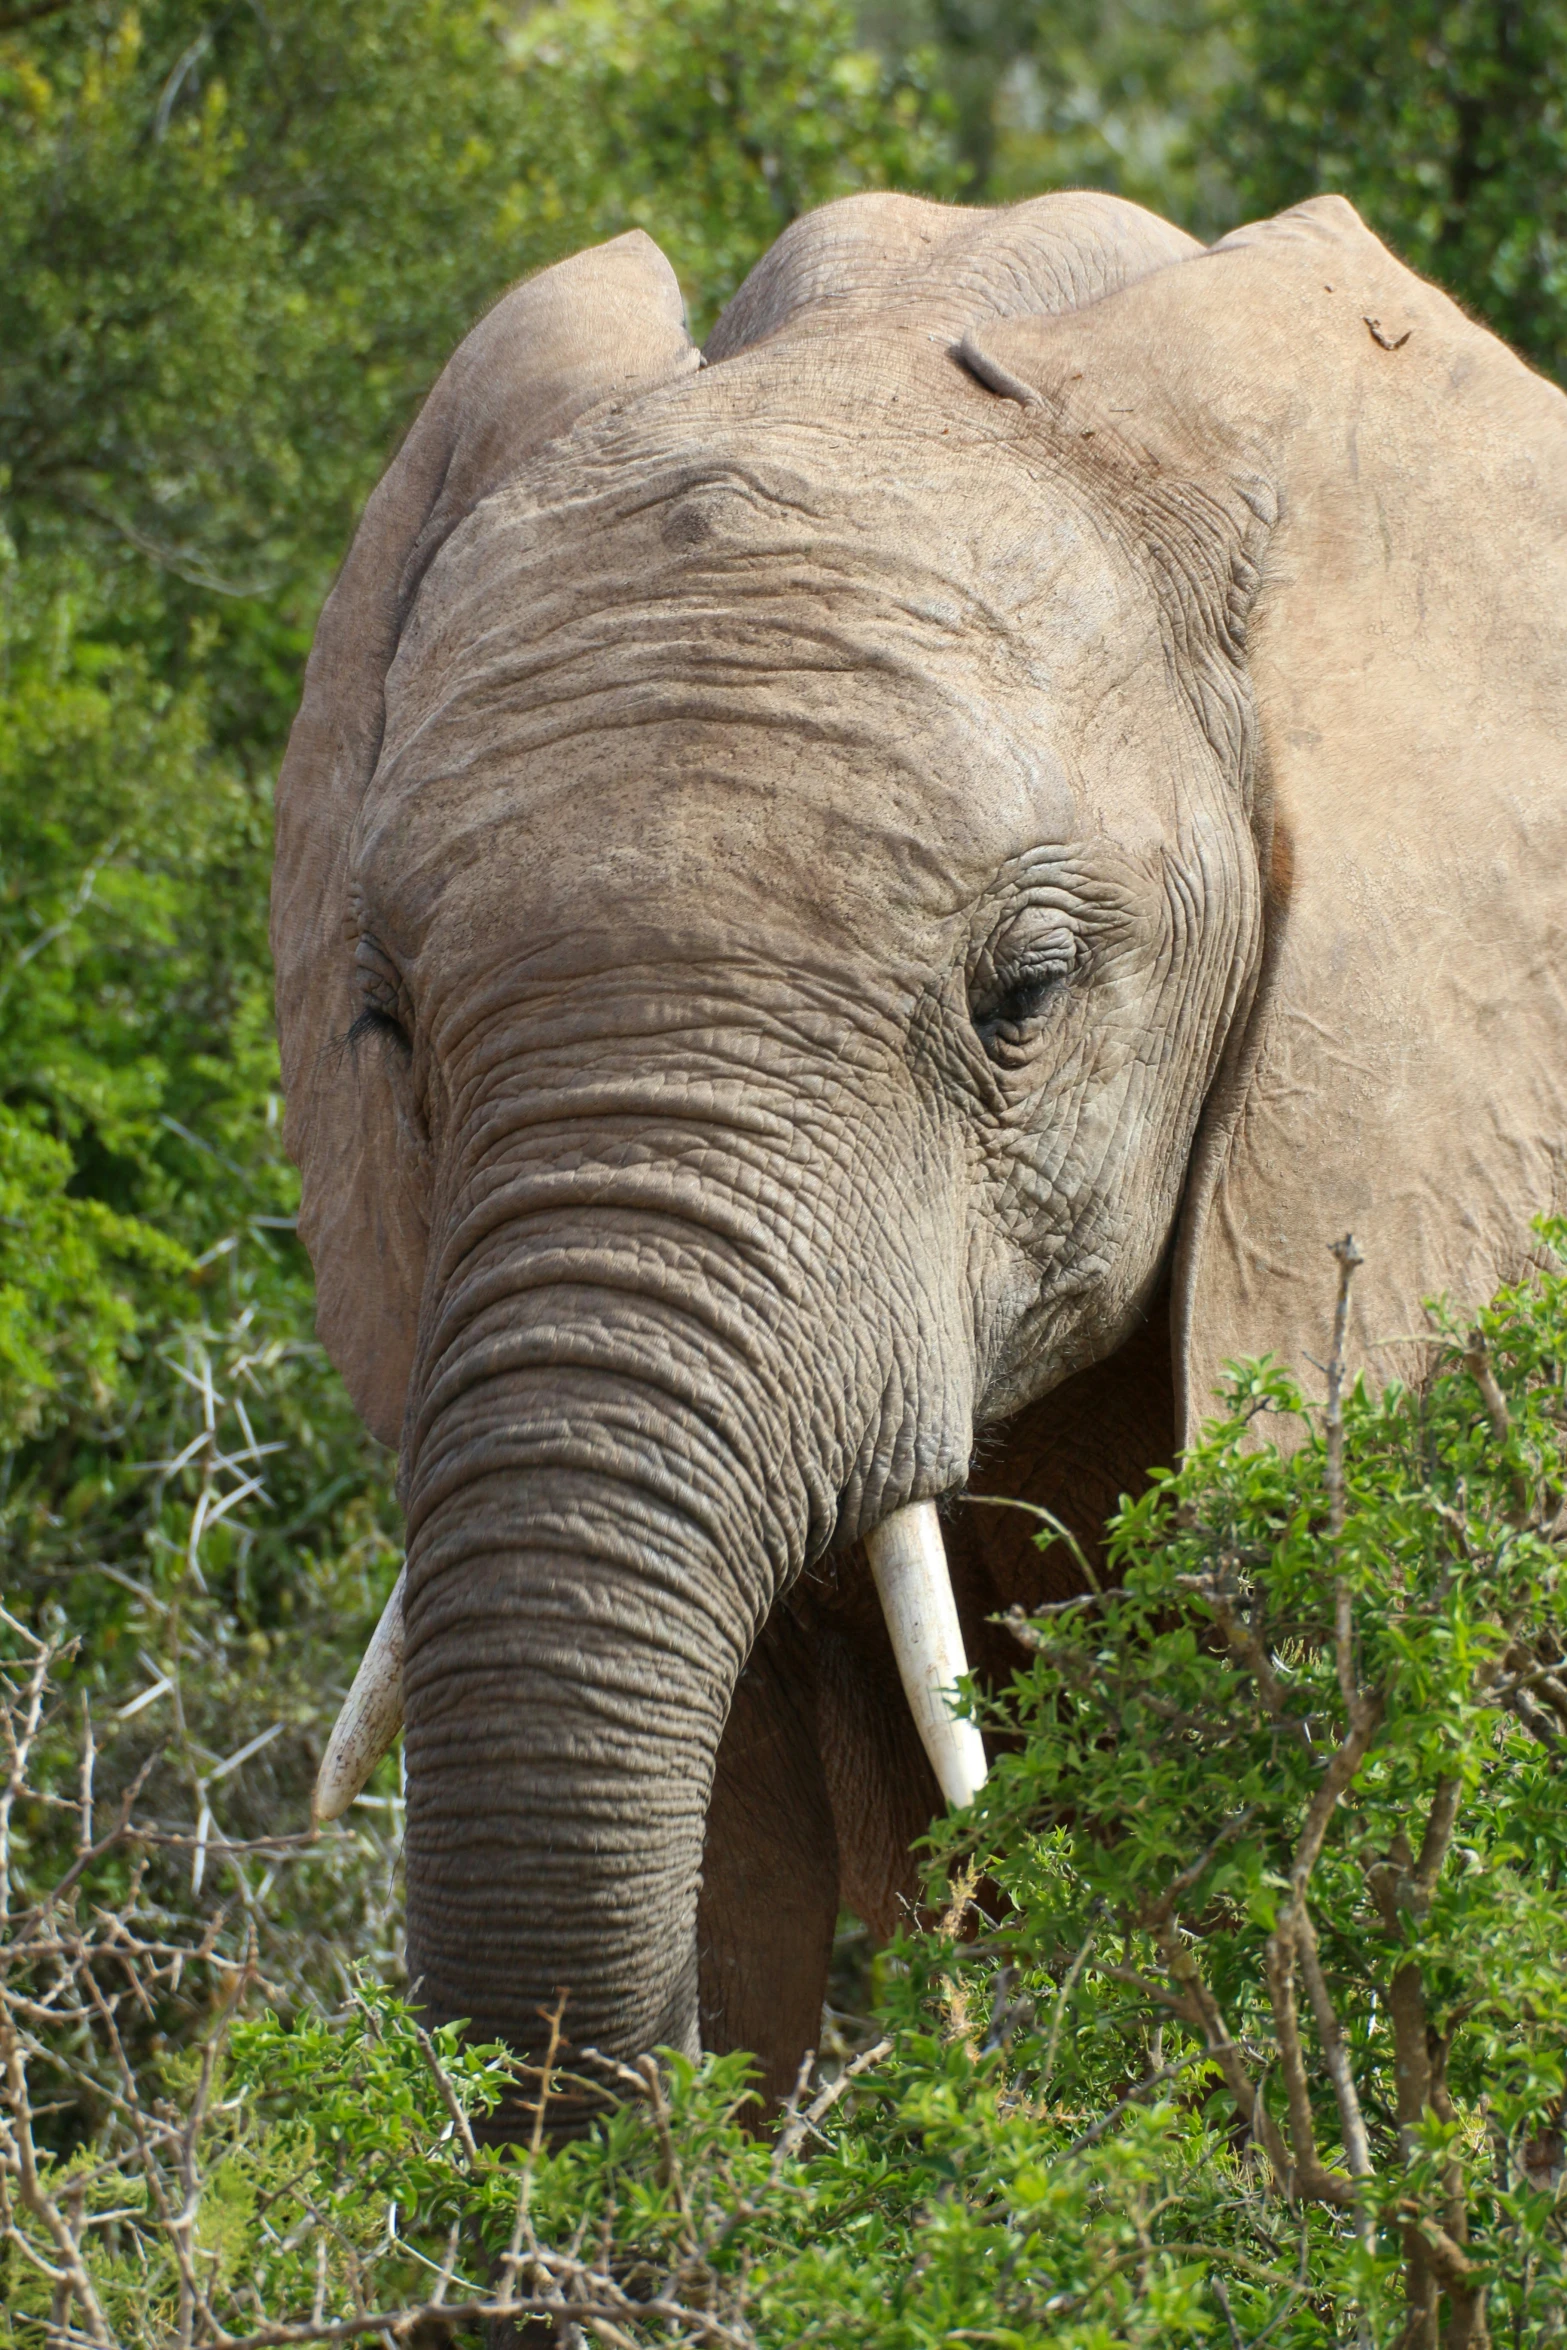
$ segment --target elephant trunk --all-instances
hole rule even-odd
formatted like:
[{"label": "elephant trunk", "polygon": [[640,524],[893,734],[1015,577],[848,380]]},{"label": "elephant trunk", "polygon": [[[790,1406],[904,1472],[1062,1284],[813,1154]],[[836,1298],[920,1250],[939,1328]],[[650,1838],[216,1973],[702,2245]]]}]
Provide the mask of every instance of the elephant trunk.
[{"label": "elephant trunk", "polygon": [[830,1176],[780,1164],[751,1096],[714,1133],[683,1126],[666,1105],[690,1095],[692,1080],[645,1053],[629,1074],[600,1060],[580,1086],[586,1108],[541,1109],[530,1066],[509,1095],[475,1083],[473,1123],[453,1136],[437,1221],[404,1454],[408,1549],[404,1603],[409,1975],[426,2010],[529,2051],[562,1994],[568,2043],[627,2057],[661,2044],[695,2050],[698,2030],[697,1904],[715,1759],[738,1677],[777,1596],[832,1534],[846,1468],[881,1409],[849,1410],[857,1284],[802,1238],[802,1201],[821,1203]]},{"label": "elephant trunk", "polygon": [[731,1357],[721,1391],[710,1336],[683,1328],[673,1310],[604,1297],[592,1282],[536,1289],[505,1323],[447,1360],[432,1396],[410,1495],[405,1675],[408,1775],[409,1968],[421,2002],[437,2017],[467,2016],[476,2035],[536,2047],[543,2015],[564,1994],[568,2040],[621,2053],[696,2042],[695,1915],[706,1810],[719,1740],[737,1676],[780,1579],[804,1546],[803,1510],[786,1527],[758,1472],[773,1410]]},{"label": "elephant trunk", "polygon": [[[717,1752],[738,1677],[776,1599],[836,1533],[846,1537],[962,1480],[972,1435],[969,1355],[956,1282],[916,1289],[909,1264],[957,1257],[945,1228],[922,1232],[920,1200],[894,1170],[939,1163],[939,1138],[916,1132],[917,1099],[890,1053],[823,1056],[775,1017],[765,1046],[729,1003],[692,1053],[693,1017],[654,1019],[663,1000],[649,987],[637,997],[635,1038],[574,1029],[565,1085],[535,1057],[556,1051],[563,1011],[535,1020],[500,1072],[478,1028],[471,1066],[457,1063],[403,1456],[409,1551],[403,1604],[409,1968],[423,2006],[519,2049],[537,2048],[562,1994],[568,2042],[621,2056],[697,2044],[697,1902]],[[830,1103],[802,1150],[798,1103]]]}]

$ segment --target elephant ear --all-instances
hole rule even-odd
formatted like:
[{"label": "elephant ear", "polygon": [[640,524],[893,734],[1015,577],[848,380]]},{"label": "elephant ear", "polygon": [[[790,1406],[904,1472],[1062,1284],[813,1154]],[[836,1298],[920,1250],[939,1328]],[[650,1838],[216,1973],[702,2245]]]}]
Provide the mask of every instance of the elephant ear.
[{"label": "elephant ear", "polygon": [[303,1176],[300,1228],[317,1273],[317,1327],[368,1427],[386,1444],[397,1443],[417,1322],[426,1232],[420,1139],[409,1130],[385,1056],[346,1047],[357,1009],[352,986],[358,917],[351,899],[348,841],[381,752],[386,676],[429,563],[462,520],[588,410],[698,366],[670,265],[647,235],[637,230],[559,264],[504,296],[458,348],[371,499],[316,631],[301,702],[278,785],[272,928],[289,1149]]},{"label": "elephant ear", "polygon": [[[1255,700],[1265,946],[1249,1010],[1235,1019],[1190,1170],[1175,1266],[1175,1363],[1187,1437],[1207,1413],[1226,1359],[1270,1353],[1300,1370],[1325,1356],[1334,1277],[1327,1244],[1352,1230],[1367,1259],[1356,1286],[1356,1339],[1381,1377],[1418,1371],[1426,1295],[1473,1307],[1528,1263],[1533,1215],[1562,1204],[1567,1139],[1567,400],[1382,247],[1343,200],[1327,197],[1250,228],[1084,313],[988,330],[968,355],[992,386],[1040,403],[1037,421],[1121,509],[1140,484],[1144,518],[1174,504],[1232,542],[1228,630]],[[1207,621],[1182,587],[1179,549],[1150,545],[1181,645]]]}]

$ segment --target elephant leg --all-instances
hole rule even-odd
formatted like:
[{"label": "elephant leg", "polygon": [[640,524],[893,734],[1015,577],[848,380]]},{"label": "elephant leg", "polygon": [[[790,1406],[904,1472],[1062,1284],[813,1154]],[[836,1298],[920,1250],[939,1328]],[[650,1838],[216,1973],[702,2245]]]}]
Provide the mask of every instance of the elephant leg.
[{"label": "elephant leg", "polygon": [[805,2052],[817,2046],[838,1908],[838,1853],[817,1736],[815,1657],[810,1639],[793,1610],[776,1608],[741,1675],[720,1746],[708,1816],[698,1917],[699,1991],[703,2046],[720,2053],[746,2048],[758,2058],[768,2110],[788,2096]]},{"label": "elephant leg", "polygon": [[851,1570],[863,1583],[858,1607],[839,1601],[824,1624],[820,1641],[818,1716],[822,1751],[836,1830],[842,1901],[882,1943],[919,1910],[922,1871],[912,1849],[942,1805],[940,1790],[920,1742],[866,1563],[856,1550]]}]

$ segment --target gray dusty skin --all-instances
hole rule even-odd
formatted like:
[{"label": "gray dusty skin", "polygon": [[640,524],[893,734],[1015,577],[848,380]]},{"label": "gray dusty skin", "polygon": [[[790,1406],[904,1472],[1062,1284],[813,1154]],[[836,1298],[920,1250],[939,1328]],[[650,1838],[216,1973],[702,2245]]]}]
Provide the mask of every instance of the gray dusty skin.
[{"label": "gray dusty skin", "polygon": [[[510,293],[461,347],[372,502],[320,626],[281,788],[273,923],[289,1119],[325,1338],[371,1428],[399,1448],[408,1526],[406,1677],[410,1966],[431,2009],[528,2046],[560,1989],[577,2044],[754,2046],[776,2091],[814,2036],[839,1893],[883,1930],[914,1883],[906,1851],[935,1803],[865,1568],[861,1538],[904,1504],[974,1488],[1029,1495],[1092,1541],[1102,1512],[1201,1415],[1227,1356],[1321,1354],[1334,1234],[1360,1238],[1359,1350],[1382,1376],[1417,1369],[1422,1296],[1481,1297],[1528,1262],[1531,1215],[1563,1202],[1567,420],[1562,398],[1389,255],[1337,198],[1236,233],[1211,252],[1125,203],[1077,194],[984,214],[862,196],[795,223],[729,306],[699,367],[668,265],[636,232]],[[952,1509],[947,1534],[970,1657],[1006,1669],[990,1612],[1060,1587],[1011,1512]]]}]

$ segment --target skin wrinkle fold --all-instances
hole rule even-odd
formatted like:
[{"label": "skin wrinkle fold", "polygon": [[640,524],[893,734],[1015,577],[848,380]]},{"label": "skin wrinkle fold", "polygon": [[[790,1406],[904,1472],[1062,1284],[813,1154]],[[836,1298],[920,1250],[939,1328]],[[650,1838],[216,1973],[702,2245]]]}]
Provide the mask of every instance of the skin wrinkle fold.
[{"label": "skin wrinkle fold", "polygon": [[[626,1480],[628,1522],[637,1509],[633,1494],[642,1490],[691,1519],[717,1557],[724,1554],[726,1529],[739,1507],[764,1488],[772,1456],[737,1433],[734,1418],[712,1408],[711,1398],[692,1398],[667,1376],[630,1385],[637,1409],[634,1416],[625,1403],[628,1387],[593,1393],[594,1438],[571,1440],[540,1417],[531,1442],[520,1444],[509,1425],[487,1436],[482,1416],[465,1428],[459,1445],[431,1452],[429,1511],[460,1490],[466,1463],[474,1476],[491,1460],[537,1472],[563,1469],[587,1473],[597,1466]],[[729,1442],[734,1475],[728,1479],[713,1460],[683,1462],[681,1476],[653,1477],[647,1457],[648,1441],[637,1425],[660,1403],[665,1429]],[[807,1545],[807,1526],[779,1521],[769,1507],[758,1508],[744,1554],[731,1554],[731,1563],[744,1567],[757,1547],[768,1556],[775,1587],[785,1579],[790,1558]],[[548,1390],[556,1398],[572,1372],[599,1371],[604,1366],[562,1344],[559,1378]],[[526,1385],[516,1389],[518,1404],[529,1399]],[[503,1367],[514,1374],[525,1368],[514,1363]],[[534,1368],[551,1369],[547,1357]]]},{"label": "skin wrinkle fold", "polygon": [[[688,1813],[699,1803],[704,1767],[723,1725],[719,1711],[689,1702],[695,1675],[690,1644],[668,1636],[662,1625],[649,1620],[639,1629],[636,1646],[644,1668],[637,1674],[588,1681],[580,1671],[581,1638],[608,1634],[616,1645],[628,1646],[624,1618],[593,1610],[595,1586],[584,1578],[554,1588],[541,1585],[528,1596],[527,1629],[535,1643],[528,1666],[509,1665],[505,1673],[468,1672],[409,1681],[410,1693],[422,1716],[421,1735],[454,1751],[474,1747],[474,1718],[500,1725],[485,1731],[484,1753],[527,1752],[526,1710],[531,1703],[548,1703],[557,1684],[573,1689],[572,1719],[550,1751],[549,1772],[565,1787],[567,1761],[590,1758],[608,1809],[618,1800],[623,1833],[631,1834],[625,1802],[625,1774],[657,1756],[661,1767],[649,1774],[648,1805],[667,1812]],[[521,1623],[495,1599],[497,1637],[510,1644]],[[512,1798],[513,1813],[524,1824],[537,1795],[526,1785]],[[429,1628],[429,1641],[443,1640],[450,1627],[437,1617]],[[504,1725],[514,1720],[520,1726],[510,1738]]]},{"label": "skin wrinkle fold", "polygon": [[[503,1338],[484,1329],[446,1344],[430,1379],[427,1437],[431,1441],[436,1418],[457,1406],[508,1360],[497,1349],[538,1349],[543,1342],[530,1330],[550,1329],[550,1344],[577,1344],[593,1368],[635,1360],[639,1330],[648,1331],[648,1356],[658,1356],[666,1380],[676,1378],[682,1351],[703,1370],[711,1391],[720,1391],[712,1369],[715,1339],[727,1349],[724,1358],[734,1375],[766,1383],[783,1343],[767,1344],[771,1328],[741,1309],[731,1318],[690,1316],[675,1293],[667,1293],[667,1310],[661,1314],[653,1289],[604,1279],[587,1263],[570,1281],[540,1281],[532,1291],[525,1282],[493,1299],[493,1307],[510,1313],[514,1327]],[[596,1342],[582,1322],[586,1312],[625,1300],[625,1331],[615,1322],[616,1348],[601,1334]],[[620,1336],[632,1355],[619,1354]],[[581,1336],[568,1339],[574,1322]]]},{"label": "skin wrinkle fold", "polygon": [[[604,1295],[619,1291],[684,1308],[692,1322],[746,1355],[747,1319],[771,1287],[775,1303],[798,1309],[807,1299],[806,1276],[812,1261],[801,1254],[798,1279],[769,1282],[764,1249],[750,1221],[738,1238],[753,1260],[747,1280],[719,1278],[719,1289],[730,1291],[727,1299],[709,1294],[715,1269],[693,1243],[684,1268],[686,1279],[697,1270],[705,1284],[694,1299],[686,1295],[679,1268],[660,1255],[655,1273],[646,1263],[627,1265],[618,1280],[604,1256],[614,1254],[612,1243],[601,1243],[596,1253],[587,1239],[557,1245],[540,1259],[535,1253],[509,1254],[502,1263],[485,1269],[466,1262],[460,1274],[452,1267],[447,1311],[463,1328],[496,1306],[509,1306],[521,1296],[591,1277],[587,1285]],[[573,1181],[525,1208],[513,1200],[492,1231],[512,1233],[532,1217],[557,1216],[562,1206],[579,1208],[583,1184]],[[651,1200],[640,1203],[641,1213],[671,1224],[678,1219],[662,1186]],[[639,1204],[630,1192],[617,1210],[588,1209],[589,1225],[636,1211]],[[439,1327],[431,1345],[443,1349],[451,1342]],[[694,1215],[690,1219],[691,1231],[712,1237]],[[552,1263],[569,1246],[575,1261]]]},{"label": "skin wrinkle fold", "polygon": [[[633,1394],[640,1412],[658,1404],[667,1425],[672,1410],[681,1414],[684,1432],[692,1437],[702,1430],[716,1442],[729,1442],[741,1469],[746,1446],[734,1440],[737,1414],[724,1408],[713,1385],[685,1384],[680,1377],[681,1366],[668,1360],[657,1344],[649,1345],[645,1364],[630,1368],[608,1365],[603,1352],[546,1321],[535,1336],[531,1363],[521,1340],[484,1364],[475,1386],[506,1377],[513,1393],[522,1392],[527,1372],[559,1369],[558,1387],[567,1386],[573,1373],[602,1374],[616,1383],[601,1390],[595,1438],[607,1448],[614,1443],[616,1426],[627,1413],[623,1398]],[[486,1414],[477,1398],[471,1404],[455,1457],[477,1459]],[[687,1461],[678,1480],[671,1478],[664,1489],[669,1500],[682,1502],[693,1513],[700,1471]],[[444,1496],[441,1490],[442,1450],[432,1438],[429,1508]],[[471,1390],[454,1379],[447,1409],[455,1408]],[[628,1335],[625,1354],[635,1361],[635,1336]],[[541,1430],[530,1449],[539,1450],[548,1442]],[[721,1499],[733,1504],[733,1489],[721,1489]],[[562,1449],[558,1442],[548,1446],[552,1454]],[[616,1446],[621,1466],[625,1447]]]},{"label": "skin wrinkle fold", "polygon": [[[621,1285],[618,1298],[613,1283],[579,1283],[570,1294],[570,1313],[561,1306],[559,1285],[541,1285],[529,1308],[539,1321],[532,1336],[480,1331],[440,1376],[439,1409],[453,1409],[489,1379],[549,1361],[549,1348],[558,1348],[560,1368],[618,1370],[691,1413],[743,1457],[753,1446],[745,1418],[726,1384],[715,1379],[711,1365],[713,1347],[701,1325],[689,1322],[683,1326],[632,1314],[640,1295],[629,1282]],[[775,1346],[766,1344],[767,1330],[740,1322],[732,1354],[760,1381],[781,1383],[807,1366],[793,1360],[795,1342],[779,1327]],[[626,1308],[625,1344],[612,1363],[585,1338],[571,1336],[572,1322],[589,1305]],[[720,1344],[728,1342],[731,1331],[716,1316],[711,1327]],[[518,1303],[529,1293],[519,1288]],[[559,1319],[549,1318],[552,1304]]]},{"label": "skin wrinkle fold", "polygon": [[[684,1228],[708,1243],[726,1245],[754,1276],[768,1278],[780,1288],[785,1304],[800,1303],[805,1278],[820,1264],[821,1250],[811,1245],[820,1210],[802,1212],[772,1180],[762,1161],[740,1168],[728,1152],[721,1161],[699,1168],[626,1163],[609,1154],[565,1170],[498,1169],[451,1235],[436,1271],[446,1290],[477,1276],[473,1260],[502,1233],[523,1239],[526,1225],[565,1210],[594,1216],[616,1212],[645,1216],[648,1240],[666,1232],[676,1238]],[[695,1194],[702,1184],[725,1203],[708,1214],[702,1212]],[[652,1150],[645,1137],[626,1149]],[[613,1180],[614,1201],[604,1199],[604,1187]],[[759,1273],[765,1255],[769,1272]],[[692,1240],[693,1263],[700,1253]]]},{"label": "skin wrinkle fold", "polygon": [[[868,642],[862,629],[854,638],[846,642],[846,653],[858,666],[862,666],[867,658],[875,661],[882,657],[884,648],[872,641]],[[784,589],[785,602],[785,623],[791,630],[798,631],[803,627],[808,635],[811,625],[808,618],[803,618],[797,596],[789,596],[787,582]],[[463,611],[458,624],[465,647],[471,643],[476,633],[471,615]],[[625,614],[620,615],[621,625],[609,631],[616,649],[623,649]],[[443,552],[442,561],[450,564],[455,562],[460,551],[460,541],[452,541]],[[703,629],[710,634],[721,615],[712,610],[703,614]],[[910,681],[919,687],[926,683],[923,672],[917,664]],[[639,613],[639,619],[645,627],[645,616]],[[820,550],[815,550],[816,556],[819,560]],[[389,740],[394,731],[389,729]],[[394,674],[394,700],[396,679]]]},{"label": "skin wrinkle fold", "polygon": [[526,1148],[541,1154],[579,1128],[608,1130],[593,1140],[595,1149],[652,1147],[651,1137],[684,1150],[721,1155],[718,1162],[738,1171],[797,1156],[798,1140],[787,1113],[801,1102],[806,1086],[821,1081],[802,1072],[800,1086],[786,1093],[777,1109],[754,1103],[748,1111],[735,1087],[714,1078],[676,1115],[672,1081],[644,1079],[636,1092],[623,1084],[600,1088],[581,1076],[552,1088],[543,1103],[534,1108],[539,1078],[509,1071],[496,1079],[485,1124],[475,1126],[472,1147],[476,1163],[471,1174],[472,1215],[483,1215],[496,1202],[502,1185],[523,1178],[527,1164],[495,1155],[527,1138]]},{"label": "skin wrinkle fold", "polygon": [[[796,1343],[789,1335],[789,1325],[765,1331],[749,1351],[757,1368],[771,1377],[785,1377],[792,1364]],[[820,1452],[823,1443],[827,1443],[827,1458],[840,1457],[843,1449],[843,1427],[835,1415],[828,1429],[815,1431],[812,1452]],[[557,1325],[550,1325],[550,1334],[537,1344],[552,1351],[552,1360],[559,1369],[576,1359]],[[442,1390],[442,1404],[456,1403],[463,1392],[463,1378],[469,1366],[462,1363],[455,1381]],[[670,1382],[670,1371],[674,1366],[666,1348],[659,1366],[666,1387]],[[732,1446],[736,1444],[732,1426],[723,1418],[716,1426]],[[696,1409],[709,1402],[709,1396],[702,1391],[691,1398]],[[599,1369],[599,1357],[591,1351],[584,1360]],[[791,1435],[797,1446],[801,1442],[801,1431],[795,1428]],[[519,1347],[519,1339],[510,1339],[506,1346],[512,1349]],[[472,1438],[459,1438],[458,1455],[464,1443],[472,1443]],[[439,1452],[432,1447],[429,1462],[439,1459]],[[647,1300],[645,1287],[639,1294]]]},{"label": "skin wrinkle fold", "polygon": [[[733,1166],[726,1166],[721,1179],[710,1176],[706,1222],[691,1220],[694,1260],[742,1300],[760,1298],[773,1307],[801,1307],[806,1295],[802,1283],[821,1274],[822,1250],[812,1248],[798,1229],[799,1191],[792,1196],[796,1216],[789,1220],[765,1206],[760,1228],[756,1214],[738,1210],[728,1231],[720,1207],[733,1188]],[[515,1241],[533,1211],[544,1215],[553,1204],[573,1206],[586,1186],[600,1187],[609,1179],[603,1166],[594,1165],[567,1179],[527,1170],[512,1178],[525,1196],[485,1204],[485,1224]],[[614,1190],[590,1213],[596,1220],[607,1221],[618,1211],[656,1217],[655,1230],[680,1212],[666,1172],[658,1168],[613,1176]],[[471,1252],[467,1219],[454,1225],[450,1256],[437,1270],[447,1315],[463,1317],[483,1309],[489,1301],[485,1287],[472,1294],[462,1265]],[[510,1257],[482,1277],[500,1299],[512,1293],[516,1260]],[[738,1345],[744,1323],[731,1323],[713,1309],[717,1333]],[[777,1332],[770,1324],[755,1349],[761,1358],[776,1354]],[[712,1255],[714,1243],[728,1241],[738,1256]],[[709,1295],[704,1288],[695,1288],[687,1307]],[[442,1346],[449,1342],[438,1330],[431,1343]],[[780,1207],[791,1195],[780,1188],[776,1196]],[[831,1214],[825,1202],[815,1214]]]},{"label": "skin wrinkle fold", "polygon": [[[795,1373],[794,1357],[797,1351],[790,1324],[786,1321],[780,1358],[780,1333],[775,1320],[766,1330],[759,1330],[752,1349],[759,1365],[770,1356],[776,1374],[788,1378]],[[770,1237],[774,1244],[781,1238],[787,1248],[798,1255],[807,1271],[813,1254],[819,1258],[822,1251],[774,1215],[769,1215]],[[726,1169],[724,1186],[708,1195],[708,1224],[721,1230],[722,1218],[714,1213],[717,1203],[735,1184],[733,1167]],[[468,1312],[485,1303],[483,1296],[471,1296],[464,1290],[446,1286],[449,1308]],[[736,1237],[754,1261],[759,1257],[758,1236],[749,1219],[742,1217]],[[503,1268],[489,1275],[499,1296],[522,1285],[516,1274]],[[809,1205],[813,1224],[833,1213],[824,1202],[819,1206],[810,1194],[794,1194],[797,1211],[802,1195]],[[503,1206],[498,1217],[494,1204],[487,1208],[487,1216],[503,1220],[507,1205],[519,1223],[522,1219],[520,1204],[514,1199]],[[742,1278],[749,1287],[758,1276],[755,1263],[744,1276],[737,1276],[726,1264],[723,1279]],[[536,1171],[526,1170],[516,1180],[524,1187],[540,1181]],[[832,1432],[834,1451],[842,1451],[843,1429],[835,1422]],[[783,1288],[789,1302],[798,1302],[798,1286],[786,1281]],[[443,1285],[455,1279],[455,1264],[442,1273]],[[453,1240],[460,1245],[465,1236],[465,1227],[457,1226]],[[733,1329],[723,1331],[731,1346],[740,1342]],[[845,1218],[836,1219],[840,1246],[844,1235]],[[775,1292],[779,1273],[779,1260],[774,1259],[772,1281]],[[759,1163],[762,1174],[766,1174],[765,1157]],[[657,1204],[667,1210],[667,1197]],[[622,1182],[620,1195],[624,1203],[625,1188]]]},{"label": "skin wrinkle fold", "polygon": [[[655,602],[605,581],[603,609],[586,617],[575,611],[554,622],[544,617],[524,648],[500,618],[488,626],[465,615],[473,653],[482,657],[492,645],[501,647],[500,666],[473,683],[476,692],[498,674],[519,685],[570,676],[583,659],[624,649],[627,626],[653,627],[632,650],[648,674],[660,676],[672,649],[704,650],[715,673],[749,667],[746,655],[780,638],[791,654],[778,670],[860,668],[868,656],[861,638],[867,620],[899,621],[917,643],[932,635],[945,648],[961,639],[965,662],[1000,655],[1010,664],[1018,659],[1016,606],[937,565],[901,565],[882,580],[862,549],[802,542],[799,547],[771,547],[765,569],[755,551],[736,550],[726,558],[706,555],[697,574],[711,599],[705,605],[677,569]],[[891,675],[926,681],[893,646],[872,646]],[[437,700],[420,717],[409,714],[394,758],[411,746],[416,728],[431,724],[447,705]],[[741,641],[715,647],[707,642],[714,623],[739,616]],[[809,598],[810,614],[802,622],[797,604],[802,594]],[[608,524],[634,517],[634,510],[602,518]],[[828,626],[823,610],[838,613],[838,626]],[[686,589],[673,610],[671,588]],[[830,657],[811,663],[811,649]],[[572,699],[584,690],[573,680]]]}]

